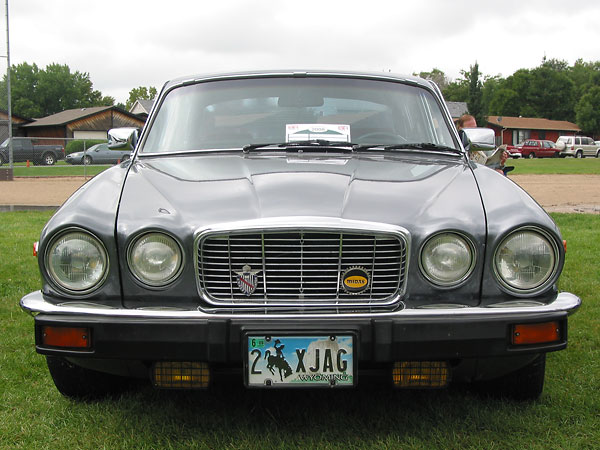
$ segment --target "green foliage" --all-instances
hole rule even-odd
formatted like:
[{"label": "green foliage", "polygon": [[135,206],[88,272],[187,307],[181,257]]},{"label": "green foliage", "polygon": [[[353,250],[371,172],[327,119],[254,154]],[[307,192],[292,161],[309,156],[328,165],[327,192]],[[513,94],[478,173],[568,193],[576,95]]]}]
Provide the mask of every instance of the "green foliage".
[{"label": "green foliage", "polygon": [[149,87],[141,86],[133,89],[129,92],[129,96],[125,106],[125,110],[129,111],[136,101],[137,100],[151,100],[157,97],[157,89],[151,86]]},{"label": "green foliage", "polygon": [[[22,63],[11,67],[11,85],[12,107],[14,114],[26,117],[35,118],[43,117],[70,109],[97,106],[110,106],[114,104],[114,98],[107,96],[103,96],[101,92],[94,89],[88,73],[82,73],[78,71],[72,72],[67,65],[49,64],[45,69],[41,69],[35,64]],[[0,83],[0,105],[7,105],[6,75]]]},{"label": "green foliage", "polygon": [[585,94],[580,99],[575,109],[577,122],[584,132],[594,135],[600,134],[600,86],[594,86]]},{"label": "green foliage", "polygon": [[471,66],[469,71],[464,74],[468,84],[468,90],[467,105],[470,114],[474,116],[479,126],[483,126],[485,123],[485,116],[482,105],[483,96],[482,87],[482,83],[480,79],[480,75],[478,63],[477,62],[472,66]]},{"label": "green foliage", "polygon": [[442,70],[435,68],[429,72],[425,72],[425,71],[417,73],[413,73],[413,75],[435,82],[442,91],[448,86],[450,80],[445,74]]},{"label": "green foliage", "polygon": [[[594,111],[599,111],[596,88],[600,88],[600,61],[586,62],[579,59],[571,67],[566,61],[544,58],[538,67],[531,69],[519,69],[505,79],[499,76],[483,76],[483,82],[479,81],[482,76],[476,63],[467,71],[461,71],[461,78],[448,82],[442,90],[446,101],[461,101],[469,103],[469,114],[474,115],[479,123],[485,123],[481,118],[489,115],[542,118],[554,120],[576,121],[577,125],[588,134],[596,135],[600,133],[599,118]],[[427,75],[431,72],[423,72],[419,75]],[[431,74],[438,70],[434,69]]]},{"label": "green foliage", "polygon": [[65,154],[67,155],[76,152],[80,152],[88,149],[94,145],[107,142],[107,140],[89,139],[91,140],[75,140],[69,141],[65,147]]},{"label": "green foliage", "polygon": [[449,83],[442,91],[444,97],[446,101],[462,102],[466,102],[468,97],[468,85],[465,79],[459,79]]}]

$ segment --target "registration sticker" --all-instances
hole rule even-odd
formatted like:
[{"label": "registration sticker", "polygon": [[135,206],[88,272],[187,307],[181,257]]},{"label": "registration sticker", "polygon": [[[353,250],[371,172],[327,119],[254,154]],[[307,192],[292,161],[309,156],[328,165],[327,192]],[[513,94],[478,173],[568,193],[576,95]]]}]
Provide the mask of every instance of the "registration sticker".
[{"label": "registration sticker", "polygon": [[351,386],[355,384],[354,372],[353,335],[319,335],[287,336],[247,335],[247,358],[246,377],[248,386],[255,387],[272,387],[330,386],[334,387]]}]

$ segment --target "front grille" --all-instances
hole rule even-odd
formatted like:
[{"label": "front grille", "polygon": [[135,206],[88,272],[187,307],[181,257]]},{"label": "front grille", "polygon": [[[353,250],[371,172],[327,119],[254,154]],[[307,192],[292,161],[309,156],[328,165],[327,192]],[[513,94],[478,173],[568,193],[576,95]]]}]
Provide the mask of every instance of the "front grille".
[{"label": "front grille", "polygon": [[[405,280],[406,258],[406,243],[400,236],[392,233],[371,234],[343,231],[287,231],[235,232],[211,234],[202,238],[198,245],[198,273],[200,286],[208,301],[220,305],[308,305],[385,305],[396,300]],[[369,283],[363,291],[351,293],[344,288],[341,282],[345,272],[353,268],[359,268],[359,272],[368,274]]]}]

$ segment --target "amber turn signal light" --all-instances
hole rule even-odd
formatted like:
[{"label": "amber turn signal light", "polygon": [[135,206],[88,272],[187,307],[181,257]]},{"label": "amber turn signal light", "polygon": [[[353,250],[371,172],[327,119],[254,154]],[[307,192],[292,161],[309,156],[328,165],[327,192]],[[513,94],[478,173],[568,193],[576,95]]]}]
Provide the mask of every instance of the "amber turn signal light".
[{"label": "amber turn signal light", "polygon": [[512,342],[515,345],[527,345],[554,342],[558,341],[560,338],[560,331],[558,322],[554,321],[553,322],[513,325]]},{"label": "amber turn signal light", "polygon": [[87,348],[91,347],[90,332],[88,328],[79,327],[43,326],[42,329],[42,344],[45,346],[71,348]]}]

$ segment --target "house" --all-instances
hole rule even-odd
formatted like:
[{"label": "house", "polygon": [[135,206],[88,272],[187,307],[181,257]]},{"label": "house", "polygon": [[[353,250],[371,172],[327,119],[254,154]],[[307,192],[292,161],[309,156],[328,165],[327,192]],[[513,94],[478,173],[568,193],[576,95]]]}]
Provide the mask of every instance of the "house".
[{"label": "house", "polygon": [[566,121],[561,121],[538,118],[510,117],[502,116],[488,116],[487,121],[487,127],[494,129],[496,137],[496,144],[499,145],[505,144],[510,145],[517,145],[528,139],[541,139],[550,140],[555,142],[559,136],[568,135],[575,135],[582,130],[576,124]]},{"label": "house", "polygon": [[27,137],[71,138],[78,139],[107,139],[107,131],[112,128],[123,127],[143,127],[145,121],[139,117],[115,106],[81,108],[68,110],[36,120],[21,127]]},{"label": "house", "polygon": [[450,112],[452,119],[456,123],[459,118],[463,115],[468,113],[468,107],[466,102],[453,102],[447,101],[446,103]]},{"label": "house", "polygon": [[[31,119],[16,115],[13,112],[11,121],[12,123],[12,136],[18,136],[22,135],[19,129],[20,126],[33,122],[33,119]],[[0,110],[0,143],[8,138],[8,112],[5,110]]]},{"label": "house", "polygon": [[129,112],[138,116],[146,120],[151,110],[154,103],[155,99],[149,100],[141,99],[137,99],[133,105],[130,109]]}]

